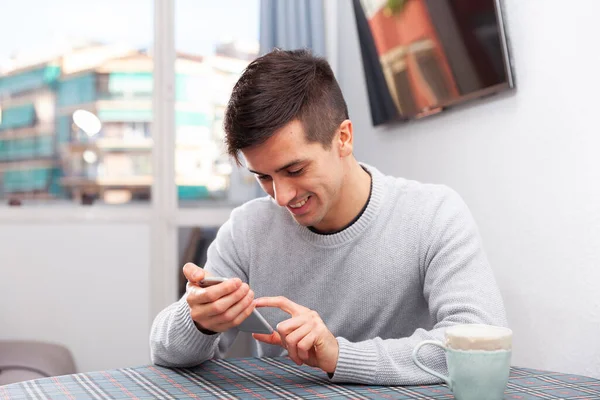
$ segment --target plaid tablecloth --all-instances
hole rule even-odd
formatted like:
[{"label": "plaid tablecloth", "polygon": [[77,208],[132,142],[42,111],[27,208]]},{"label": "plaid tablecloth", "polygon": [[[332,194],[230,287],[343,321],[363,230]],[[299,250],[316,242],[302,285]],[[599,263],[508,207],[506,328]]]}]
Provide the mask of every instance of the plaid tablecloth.
[{"label": "plaid tablecloth", "polygon": [[[445,385],[392,387],[332,384],[321,370],[305,366],[298,367],[288,358],[241,358],[209,361],[198,367],[187,369],[170,369],[154,366],[146,366],[71,375],[34,380],[0,387],[0,399],[191,399],[195,398],[218,399],[316,399],[320,398],[353,399],[452,399],[452,394]],[[579,376],[517,368],[513,368],[505,399],[600,399],[600,380]]]}]

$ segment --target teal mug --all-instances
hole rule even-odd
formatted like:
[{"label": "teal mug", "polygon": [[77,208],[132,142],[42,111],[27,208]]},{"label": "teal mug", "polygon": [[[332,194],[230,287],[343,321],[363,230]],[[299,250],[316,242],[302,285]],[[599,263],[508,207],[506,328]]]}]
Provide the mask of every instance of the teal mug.
[{"label": "teal mug", "polygon": [[[512,348],[512,331],[506,328],[487,325],[471,324],[469,325],[458,325],[448,328],[445,333],[446,344],[436,341],[423,341],[416,346],[412,355],[413,360],[418,367],[444,381],[452,391],[457,400],[503,400],[509,377]],[[427,345],[438,346],[445,351],[448,373],[448,377],[425,366],[418,358],[419,349]]]}]

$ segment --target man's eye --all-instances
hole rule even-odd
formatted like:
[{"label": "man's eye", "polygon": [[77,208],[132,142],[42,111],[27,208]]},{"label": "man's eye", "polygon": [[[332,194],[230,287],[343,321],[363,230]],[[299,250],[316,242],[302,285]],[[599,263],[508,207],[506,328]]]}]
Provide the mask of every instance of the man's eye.
[{"label": "man's eye", "polygon": [[293,171],[288,171],[288,174],[291,176],[295,176],[301,174],[303,172],[303,168]]},{"label": "man's eye", "polygon": [[259,175],[258,178],[260,181],[266,181],[270,179],[271,177],[267,175]]}]

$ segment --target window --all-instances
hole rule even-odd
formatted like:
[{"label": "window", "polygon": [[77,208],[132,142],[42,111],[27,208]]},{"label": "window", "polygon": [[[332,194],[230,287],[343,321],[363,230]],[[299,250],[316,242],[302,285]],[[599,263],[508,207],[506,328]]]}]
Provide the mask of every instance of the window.
[{"label": "window", "polygon": [[176,78],[176,136],[175,175],[180,206],[200,205],[211,203],[237,204],[256,196],[256,182],[249,173],[237,168],[227,155],[224,144],[223,116],[232,88],[246,66],[258,55],[259,21],[259,0],[227,0],[216,2],[199,2],[192,0],[177,0],[175,4]]},{"label": "window", "polygon": [[[152,181],[152,119],[153,69],[152,47],[153,27],[153,0],[115,1],[25,0],[12,6],[11,15],[28,15],[28,29],[22,29],[20,18],[7,19],[0,26],[0,202],[15,204],[60,203],[107,204],[144,203],[150,200]],[[259,0],[226,0],[215,2],[176,0],[175,121],[176,126],[175,179],[180,205],[238,204],[257,195],[257,185],[252,175],[234,165],[225,152],[222,124],[224,111],[233,86],[246,66],[258,53]]]},{"label": "window", "polygon": [[5,18],[0,26],[0,106],[2,113],[0,124],[0,201],[30,204],[44,202],[122,203],[136,201],[148,201],[151,182],[150,157],[152,146],[150,136],[152,80],[153,61],[150,50],[153,32],[153,0],[118,1],[60,0],[49,2],[38,0],[24,0],[11,5],[11,15],[27,16],[27,29],[22,29],[23,18]]}]

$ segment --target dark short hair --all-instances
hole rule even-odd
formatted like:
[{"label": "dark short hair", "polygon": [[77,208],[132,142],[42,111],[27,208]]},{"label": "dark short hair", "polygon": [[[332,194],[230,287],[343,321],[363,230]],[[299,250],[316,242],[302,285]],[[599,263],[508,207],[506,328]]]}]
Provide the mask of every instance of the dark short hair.
[{"label": "dark short hair", "polygon": [[256,59],[249,64],[234,87],[224,117],[225,138],[229,154],[240,164],[238,153],[242,149],[261,144],[273,136],[276,131],[293,120],[298,120],[303,124],[308,142],[318,142],[328,149],[340,124],[348,118],[348,110],[340,88],[328,63],[325,59],[313,55],[307,50],[295,50],[291,51],[275,50]]}]

